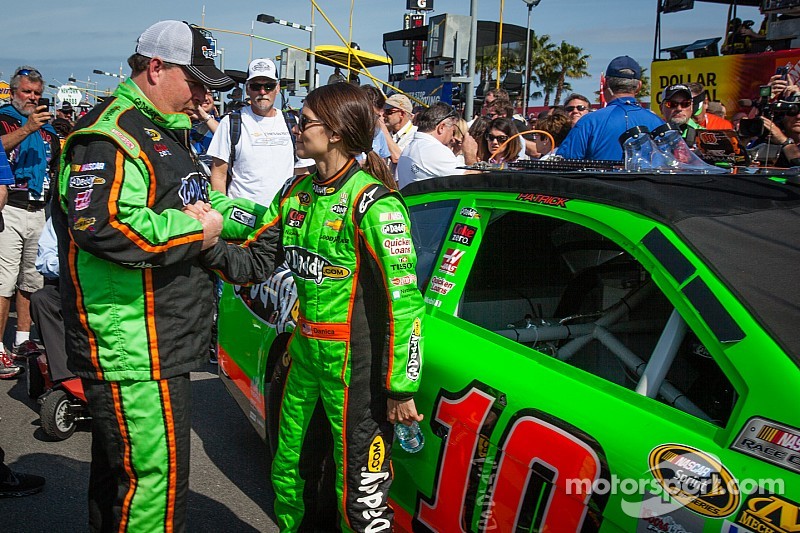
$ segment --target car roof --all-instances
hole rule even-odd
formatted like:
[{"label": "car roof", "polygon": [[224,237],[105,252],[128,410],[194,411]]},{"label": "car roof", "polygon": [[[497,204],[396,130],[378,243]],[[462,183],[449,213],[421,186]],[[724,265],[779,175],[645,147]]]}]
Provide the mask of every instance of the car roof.
[{"label": "car roof", "polygon": [[778,183],[763,176],[743,175],[647,174],[580,172],[573,173],[495,172],[437,178],[412,183],[401,191],[405,197],[434,192],[458,192],[525,193],[541,194],[601,203],[641,214],[668,226],[684,240],[726,284],[793,360],[800,367],[800,287],[797,270],[800,265],[800,186]]}]

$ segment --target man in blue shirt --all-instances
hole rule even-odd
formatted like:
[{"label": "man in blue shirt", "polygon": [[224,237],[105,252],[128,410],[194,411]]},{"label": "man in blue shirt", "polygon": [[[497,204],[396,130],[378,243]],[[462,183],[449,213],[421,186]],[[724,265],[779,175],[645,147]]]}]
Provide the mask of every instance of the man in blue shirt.
[{"label": "man in blue shirt", "polygon": [[[0,232],[4,231],[4,224],[2,211],[6,204],[8,197],[8,185],[14,185],[15,181],[14,176],[12,172],[1,141],[0,142]],[[17,376],[22,372],[22,368],[14,363],[11,357],[2,350],[0,350],[0,379],[9,379]]]},{"label": "man in blue shirt", "polygon": [[566,159],[606,160],[619,161],[623,159],[623,151],[618,139],[622,133],[636,126],[644,126],[651,130],[663,124],[663,120],[654,113],[640,106],[635,97],[641,89],[641,66],[629,56],[621,56],[612,60],[607,68],[604,94],[608,103],[606,107],[582,117],[575,125],[559,148],[558,153]]}]

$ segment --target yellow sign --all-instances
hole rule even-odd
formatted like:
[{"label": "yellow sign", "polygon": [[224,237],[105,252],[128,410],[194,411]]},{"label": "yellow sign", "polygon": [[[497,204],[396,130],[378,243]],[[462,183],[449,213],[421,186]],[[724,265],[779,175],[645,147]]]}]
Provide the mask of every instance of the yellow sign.
[{"label": "yellow sign", "polygon": [[759,87],[768,83],[778,67],[789,67],[789,78],[794,83],[800,82],[800,49],[756,54],[743,54],[663,61],[654,61],[651,66],[651,110],[660,115],[660,103],[663,89],[670,85],[697,82],[703,84],[711,101],[719,101],[725,105],[729,116],[740,110],[739,99],[759,100]]},{"label": "yellow sign", "polygon": [[9,101],[11,96],[10,89],[8,82],[0,81],[0,101]]}]

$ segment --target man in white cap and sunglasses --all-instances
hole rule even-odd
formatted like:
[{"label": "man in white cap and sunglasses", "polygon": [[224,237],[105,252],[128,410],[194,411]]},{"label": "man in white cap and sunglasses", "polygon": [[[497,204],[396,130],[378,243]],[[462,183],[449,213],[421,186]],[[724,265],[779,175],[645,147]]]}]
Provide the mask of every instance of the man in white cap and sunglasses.
[{"label": "man in white cap and sunglasses", "polygon": [[213,189],[226,194],[232,198],[246,198],[268,206],[287,180],[295,175],[295,154],[290,121],[275,105],[280,89],[279,77],[274,62],[266,57],[250,61],[245,87],[246,95],[250,100],[250,106],[242,108],[240,114],[231,113],[223,117],[206,153],[212,157],[211,180]]},{"label": "man in white cap and sunglasses", "polygon": [[214,66],[205,35],[185,22],[170,20],[156,23],[139,36],[135,53],[127,60],[133,72],[111,96],[81,119],[65,145],[52,217],[58,238],[62,301],[69,368],[82,379],[92,418],[92,460],[89,487],[89,529],[93,531],[184,531],[186,527],[191,423],[189,373],[206,363],[213,309],[213,277],[203,266],[204,251],[213,246],[223,228],[223,218],[212,213],[199,222],[182,212],[182,207],[203,200],[224,214],[224,237],[241,239],[252,229],[253,205],[243,201],[234,215],[230,199],[209,190],[209,184],[189,144],[190,114],[203,102],[207,88],[226,89],[234,82]]}]

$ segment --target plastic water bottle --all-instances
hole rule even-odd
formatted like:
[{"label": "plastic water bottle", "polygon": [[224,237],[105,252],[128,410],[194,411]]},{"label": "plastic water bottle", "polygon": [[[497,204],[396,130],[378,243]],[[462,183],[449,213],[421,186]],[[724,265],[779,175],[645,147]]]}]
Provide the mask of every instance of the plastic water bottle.
[{"label": "plastic water bottle", "polygon": [[417,453],[424,447],[424,436],[417,421],[413,421],[410,426],[400,423],[395,424],[395,435],[401,447],[408,453]]}]

